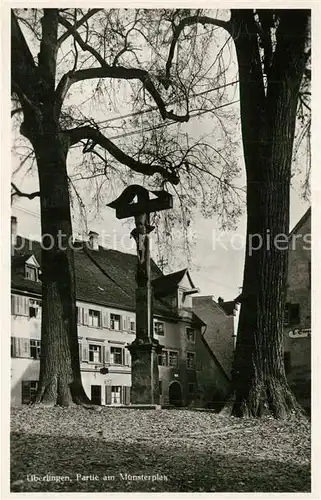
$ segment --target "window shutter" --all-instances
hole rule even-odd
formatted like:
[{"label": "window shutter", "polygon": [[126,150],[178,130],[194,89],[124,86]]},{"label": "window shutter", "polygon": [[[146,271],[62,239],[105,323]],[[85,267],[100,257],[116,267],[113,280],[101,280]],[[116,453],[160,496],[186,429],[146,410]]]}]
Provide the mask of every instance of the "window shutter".
[{"label": "window shutter", "polygon": [[293,324],[295,325],[300,323],[300,305],[298,304],[291,304],[290,307],[290,316],[291,324]]},{"label": "window shutter", "polygon": [[111,391],[112,387],[110,385],[106,385],[105,388],[105,403],[106,405],[110,405],[111,403]]},{"label": "window shutter", "polygon": [[81,323],[82,308],[81,307],[77,307],[77,323],[80,324],[81,324]]},{"label": "window shutter", "polygon": [[120,315],[119,318],[120,316],[119,325],[119,329],[122,330],[124,329],[124,317]]},{"label": "window shutter", "polygon": [[82,354],[82,361],[87,362],[88,362],[89,358],[89,352],[88,345],[83,345]]},{"label": "window shutter", "polygon": [[104,346],[104,363],[106,364],[110,364],[110,351],[109,346]]},{"label": "window shutter", "polygon": [[30,352],[30,339],[24,338],[16,338],[16,353],[17,357],[28,358],[30,358],[31,357]]},{"label": "window shutter", "polygon": [[11,337],[11,357],[15,357],[17,356],[16,351],[16,339],[15,337]]},{"label": "window shutter", "polygon": [[30,382],[28,381],[22,381],[22,404],[29,404],[30,402]]},{"label": "window shutter", "polygon": [[109,328],[109,315],[107,311],[105,310],[103,310],[102,313],[102,327],[105,328]]},{"label": "window shutter", "polygon": [[129,405],[130,403],[130,388],[131,390],[130,386],[126,386],[124,387],[125,391],[125,396],[124,403],[125,405]]},{"label": "window shutter", "polygon": [[290,304],[288,303],[286,303],[285,306],[284,320],[284,324],[285,326],[290,324]]},{"label": "window shutter", "polygon": [[130,353],[126,348],[125,351],[125,364],[126,366],[130,366],[131,357]]},{"label": "window shutter", "polygon": [[83,308],[83,323],[84,325],[88,325],[89,323],[89,309],[85,308]]},{"label": "window shutter", "polygon": [[79,360],[81,363],[82,359],[82,343],[80,342],[78,342],[79,352]]},{"label": "window shutter", "polygon": [[11,295],[11,314],[13,315],[17,315],[18,313],[18,300],[17,302],[18,297],[15,295]]},{"label": "window shutter", "polygon": [[19,357],[19,339],[15,337],[12,337],[12,357]]},{"label": "window shutter", "polygon": [[17,295],[16,298],[16,314],[19,315],[21,314],[21,296]]},{"label": "window shutter", "polygon": [[29,316],[29,298],[27,297],[21,297],[21,305],[20,314],[24,316]]}]

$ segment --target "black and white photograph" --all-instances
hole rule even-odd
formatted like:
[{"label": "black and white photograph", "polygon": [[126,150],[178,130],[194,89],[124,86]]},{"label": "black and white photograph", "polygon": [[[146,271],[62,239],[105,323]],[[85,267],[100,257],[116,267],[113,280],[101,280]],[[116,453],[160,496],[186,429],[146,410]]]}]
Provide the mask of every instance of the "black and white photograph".
[{"label": "black and white photograph", "polygon": [[8,102],[9,125],[6,163],[8,196],[6,219],[8,245],[0,249],[8,254],[8,288],[2,290],[9,318],[1,341],[8,347],[7,392],[2,398],[10,414],[10,452],[8,478],[11,493],[111,494],[196,493],[267,493],[316,494],[311,481],[311,424],[313,420],[311,305],[314,283],[311,261],[311,227],[314,169],[311,150],[311,96],[313,5],[288,2],[287,6],[258,1],[254,4],[216,3],[110,4],[69,6],[65,3],[4,4],[9,33],[6,51],[10,52]]}]

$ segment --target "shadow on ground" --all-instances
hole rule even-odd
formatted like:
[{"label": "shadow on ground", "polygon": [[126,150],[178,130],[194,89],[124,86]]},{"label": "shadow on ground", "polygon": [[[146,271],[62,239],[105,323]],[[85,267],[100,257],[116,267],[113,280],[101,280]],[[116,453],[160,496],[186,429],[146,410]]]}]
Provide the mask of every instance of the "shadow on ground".
[{"label": "shadow on ground", "polygon": [[[279,461],[251,459],[251,457],[229,454],[220,454],[220,450],[215,451],[206,449],[202,452],[185,443],[169,445],[158,440],[154,443],[138,440],[112,442],[112,435],[107,438],[94,436],[87,439],[62,436],[51,436],[21,433],[12,433],[11,442],[11,492],[45,492],[49,491],[60,492],[182,492],[310,492],[310,466]],[[55,481],[33,481],[31,475],[42,476],[68,476],[69,480],[63,482]],[[126,478],[126,474],[130,476],[158,475],[158,480]],[[77,474],[92,477],[87,479],[81,478],[77,481]]]}]

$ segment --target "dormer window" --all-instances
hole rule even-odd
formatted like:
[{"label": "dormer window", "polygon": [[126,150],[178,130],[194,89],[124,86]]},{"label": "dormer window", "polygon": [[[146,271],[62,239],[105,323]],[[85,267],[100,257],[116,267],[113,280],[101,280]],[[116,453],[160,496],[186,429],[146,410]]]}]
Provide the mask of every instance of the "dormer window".
[{"label": "dormer window", "polygon": [[25,275],[26,279],[33,281],[38,281],[38,270],[36,267],[28,265],[26,265],[25,268]]}]

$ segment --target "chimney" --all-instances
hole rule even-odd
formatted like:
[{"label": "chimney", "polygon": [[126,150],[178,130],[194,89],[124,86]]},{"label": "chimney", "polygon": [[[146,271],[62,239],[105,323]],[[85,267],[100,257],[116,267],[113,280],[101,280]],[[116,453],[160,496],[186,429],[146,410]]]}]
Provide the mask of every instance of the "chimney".
[{"label": "chimney", "polygon": [[224,300],[222,297],[218,297],[218,303],[221,304],[225,301]]},{"label": "chimney", "polygon": [[90,231],[89,234],[89,248],[93,250],[98,251],[99,250],[99,246],[98,241],[99,234],[93,231]]},{"label": "chimney", "polygon": [[11,216],[11,241],[12,253],[17,243],[17,219],[15,216]]}]

